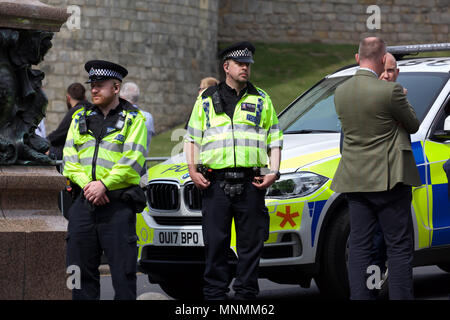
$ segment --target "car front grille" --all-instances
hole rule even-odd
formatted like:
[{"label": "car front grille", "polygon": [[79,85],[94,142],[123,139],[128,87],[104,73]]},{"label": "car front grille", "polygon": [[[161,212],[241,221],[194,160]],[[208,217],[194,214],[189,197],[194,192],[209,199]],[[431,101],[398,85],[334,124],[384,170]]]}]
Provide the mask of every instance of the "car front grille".
[{"label": "car front grille", "polygon": [[177,184],[167,183],[153,183],[148,185],[147,190],[147,197],[149,204],[152,209],[163,210],[179,210],[179,188]]},{"label": "car front grille", "polygon": [[187,207],[191,210],[201,210],[202,208],[202,191],[197,188],[192,182],[191,184],[187,184],[184,188],[184,200],[186,207]]}]

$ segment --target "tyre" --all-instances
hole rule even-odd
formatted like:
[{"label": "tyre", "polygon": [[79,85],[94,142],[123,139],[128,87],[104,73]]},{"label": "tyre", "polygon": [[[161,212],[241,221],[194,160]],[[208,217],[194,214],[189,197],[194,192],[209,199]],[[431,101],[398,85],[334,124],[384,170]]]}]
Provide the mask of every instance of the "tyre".
[{"label": "tyre", "polygon": [[[327,231],[327,237],[325,241],[319,276],[315,278],[316,283],[321,293],[327,297],[337,299],[348,299],[350,296],[350,292],[348,278],[348,242],[350,230],[350,226],[348,208],[344,207],[339,211],[329,227]],[[385,271],[382,275],[380,289],[373,293],[377,300],[388,300],[388,270],[387,267]]]},{"label": "tyre", "polygon": [[327,297],[337,299],[348,299],[350,294],[347,269],[348,247],[348,241],[350,229],[349,215],[347,207],[342,207],[336,216],[329,226],[327,232],[321,258],[319,276],[315,278],[316,283],[321,293]]},{"label": "tyre", "polygon": [[170,279],[158,284],[164,292],[171,297],[178,300],[203,300],[203,279],[196,279],[197,281],[192,279],[188,281],[184,279],[182,280]]}]

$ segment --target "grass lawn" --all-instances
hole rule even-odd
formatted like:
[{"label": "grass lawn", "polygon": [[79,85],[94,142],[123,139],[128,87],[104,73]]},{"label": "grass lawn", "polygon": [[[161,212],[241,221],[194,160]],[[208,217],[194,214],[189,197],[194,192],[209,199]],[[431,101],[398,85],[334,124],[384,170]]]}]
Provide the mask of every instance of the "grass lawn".
[{"label": "grass lawn", "polygon": [[[278,114],[301,94],[322,78],[342,67],[355,63],[354,55],[357,51],[357,45],[345,45],[339,44],[335,45],[314,43],[304,44],[271,44],[255,43],[256,50],[254,58],[255,63],[252,67],[251,82],[264,90],[270,95],[275,108]],[[172,129],[154,136],[151,143],[150,152],[150,157],[170,156],[172,149],[182,141],[180,133],[176,130],[175,141],[170,141],[173,130],[184,128],[184,123]],[[450,56],[450,52],[437,52],[435,53],[423,53],[418,56]],[[220,50],[230,44],[223,43],[219,45]]]},{"label": "grass lawn", "polygon": [[277,113],[281,112],[285,107],[302,93],[313,85],[326,75],[331,73],[344,66],[354,63],[354,54],[357,50],[357,46],[353,45],[333,45],[315,44],[256,44],[255,63],[252,67],[251,81],[257,86],[261,87],[270,95]]}]

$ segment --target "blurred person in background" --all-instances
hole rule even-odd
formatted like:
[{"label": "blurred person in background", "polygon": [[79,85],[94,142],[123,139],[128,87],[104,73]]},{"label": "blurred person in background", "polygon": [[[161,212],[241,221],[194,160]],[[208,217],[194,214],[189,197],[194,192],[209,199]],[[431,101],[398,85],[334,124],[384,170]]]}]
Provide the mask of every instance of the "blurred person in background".
[{"label": "blurred person in background", "polygon": [[49,152],[50,157],[57,160],[62,160],[63,150],[67,135],[74,113],[84,106],[89,106],[91,105],[86,99],[85,93],[86,91],[84,86],[80,83],[72,83],[67,89],[66,98],[66,102],[68,111],[67,112],[57,128],[48,135],[47,138],[50,141],[51,145]]},{"label": "blurred person in background", "polygon": [[147,137],[147,152],[149,152],[150,145],[152,136],[155,135],[154,123],[152,115],[149,112],[145,111],[137,105],[140,95],[140,91],[139,87],[136,83],[132,82],[125,82],[122,86],[120,93],[120,97],[130,102],[141,111],[144,115],[146,119],[145,126],[146,124],[148,134]]}]

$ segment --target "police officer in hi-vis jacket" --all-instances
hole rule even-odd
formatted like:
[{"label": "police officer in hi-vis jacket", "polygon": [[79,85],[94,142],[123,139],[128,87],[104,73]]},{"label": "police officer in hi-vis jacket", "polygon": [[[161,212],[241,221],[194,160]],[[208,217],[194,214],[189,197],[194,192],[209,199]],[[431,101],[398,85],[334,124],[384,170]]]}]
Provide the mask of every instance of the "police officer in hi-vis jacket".
[{"label": "police officer in hi-vis jacket", "polygon": [[236,268],[236,279],[233,286],[236,299],[254,299],[259,292],[258,281],[258,268],[264,241],[268,238],[269,218],[264,199],[266,189],[280,177],[279,168],[282,144],[282,133],[279,128],[277,116],[269,95],[249,82],[251,66],[255,49],[250,42],[241,42],[228,47],[220,53],[226,77],[225,81],[208,88],[199,95],[193,109],[187,130],[185,150],[187,157],[190,177],[198,188],[203,190],[202,215],[202,227],[206,253],[204,298],[208,300],[216,300],[226,299],[231,276],[228,264],[232,221],[234,217],[236,232],[236,240],[238,260]]},{"label": "police officer in hi-vis jacket", "polygon": [[124,67],[110,62],[97,60],[87,62],[85,68],[89,76],[93,106],[83,107],[74,114],[63,152],[64,175],[81,188],[82,192],[71,207],[68,214],[67,261],[68,266],[74,265],[80,268],[81,288],[72,290],[73,299],[100,299],[99,265],[101,256],[104,250],[110,268],[115,295],[115,299],[136,299],[136,264],[137,258],[136,213],[141,211],[145,205],[145,194],[139,186],[140,174],[144,164],[147,145],[147,131],[143,114],[128,102],[119,98],[119,94],[122,80],[128,73]]}]

